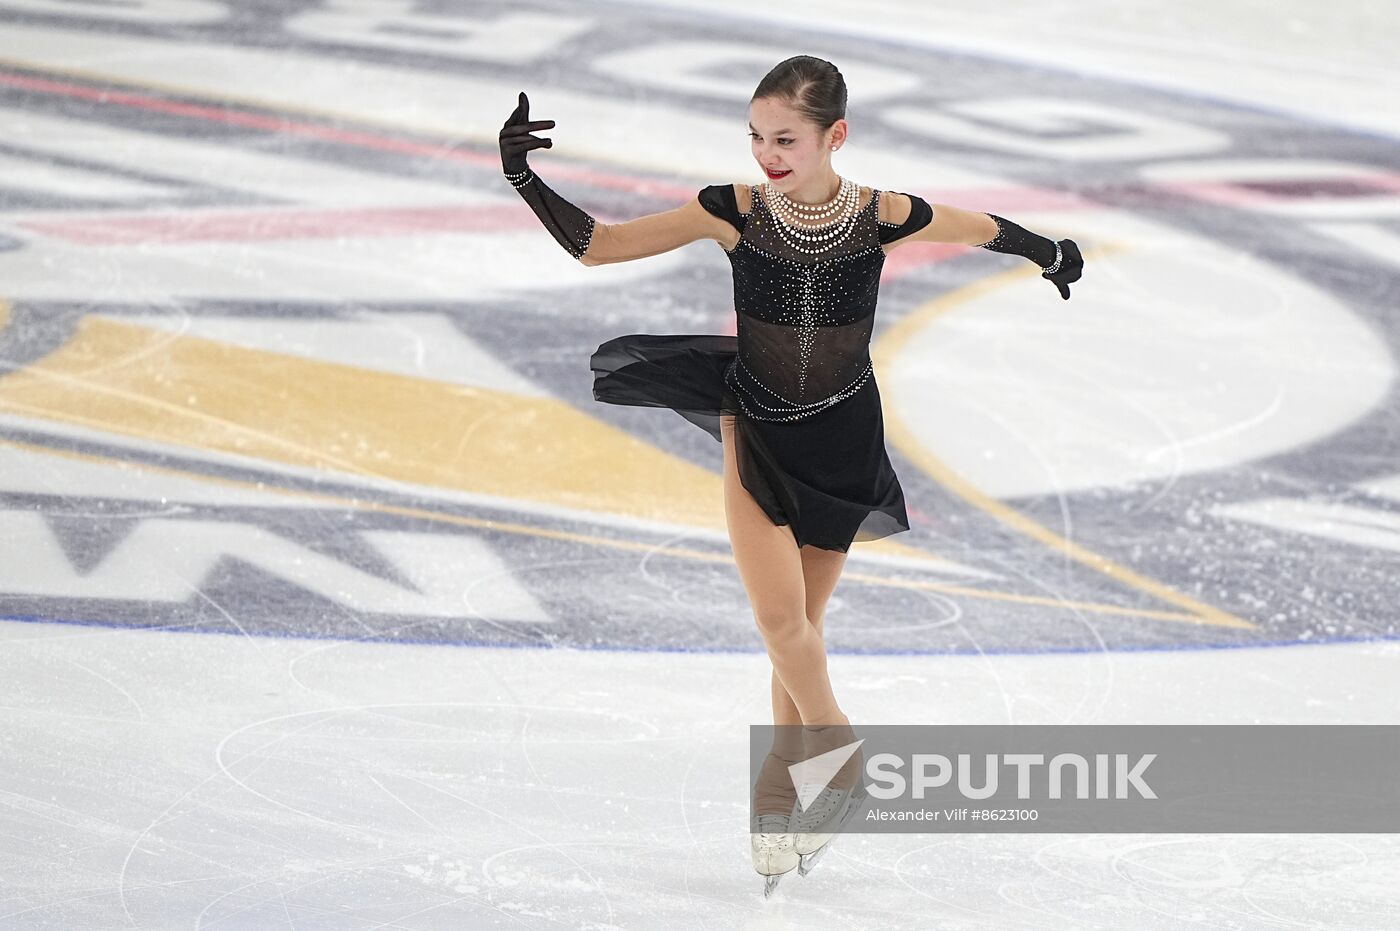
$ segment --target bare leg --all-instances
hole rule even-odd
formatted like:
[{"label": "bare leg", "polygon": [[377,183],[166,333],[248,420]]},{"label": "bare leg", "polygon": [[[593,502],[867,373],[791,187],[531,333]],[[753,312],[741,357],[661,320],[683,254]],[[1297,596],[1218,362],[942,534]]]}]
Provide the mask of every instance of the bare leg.
[{"label": "bare leg", "polygon": [[[808,618],[805,564],[790,527],[774,525],[743,486],[738,474],[733,417],[725,416],[721,426],[724,443],[724,497],[727,522],[736,563],[777,678],[797,713],[798,722],[808,726],[848,723],[836,701],[828,678],[825,646],[821,631]],[[787,705],[775,701],[775,715]],[[818,564],[830,566],[817,555]]]},{"label": "bare leg", "polygon": [[[847,554],[804,545],[800,550],[804,579],[806,616],[819,635],[823,635],[824,612],[844,567]],[[771,679],[772,703],[775,724],[781,725],[802,723],[795,704],[774,670]]]}]

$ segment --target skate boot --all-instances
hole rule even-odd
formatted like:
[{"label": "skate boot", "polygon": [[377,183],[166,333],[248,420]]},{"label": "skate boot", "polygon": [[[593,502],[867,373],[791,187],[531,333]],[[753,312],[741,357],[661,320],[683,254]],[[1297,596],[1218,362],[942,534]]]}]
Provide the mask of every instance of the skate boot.
[{"label": "skate boot", "polygon": [[[799,858],[798,873],[805,877],[826,852],[832,839],[856,813],[867,794],[860,776],[864,754],[857,748],[828,784],[822,786],[805,810],[799,801],[794,804],[789,822],[794,838],[794,848]],[[855,740],[850,724],[805,728],[807,758],[811,758]],[[815,787],[804,784],[798,792],[804,797]]]},{"label": "skate boot", "polygon": [[789,823],[794,837],[794,851],[799,858],[798,869],[799,875],[806,876],[826,852],[832,839],[854,815],[867,795],[862,785],[857,785],[847,788],[823,787],[807,809],[801,811],[800,804],[796,805]]},{"label": "skate boot", "polygon": [[771,897],[782,876],[798,867],[799,859],[789,827],[791,806],[796,802],[796,791],[787,772],[788,762],[776,752],[770,752],[763,761],[753,792],[753,804],[751,812],[751,846],[754,868],[765,879],[764,898]]},{"label": "skate boot", "polygon": [[781,814],[760,814],[753,817],[751,824],[751,845],[754,869],[765,878],[764,898],[771,897],[783,875],[790,872],[799,865],[799,857],[795,849],[793,836],[789,831],[789,817]]}]

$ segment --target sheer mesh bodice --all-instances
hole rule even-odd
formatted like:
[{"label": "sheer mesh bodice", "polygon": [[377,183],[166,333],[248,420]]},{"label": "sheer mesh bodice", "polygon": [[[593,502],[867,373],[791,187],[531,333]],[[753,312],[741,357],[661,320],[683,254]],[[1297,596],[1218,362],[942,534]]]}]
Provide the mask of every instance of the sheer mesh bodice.
[{"label": "sheer mesh bodice", "polygon": [[750,415],[764,420],[793,419],[813,414],[859,390],[871,370],[869,347],[883,257],[877,229],[878,191],[869,190],[855,216],[824,243],[808,246],[781,227],[760,186],[755,188],[738,245],[728,253],[733,270],[739,352],[735,364],[726,374],[726,381],[737,390]]}]

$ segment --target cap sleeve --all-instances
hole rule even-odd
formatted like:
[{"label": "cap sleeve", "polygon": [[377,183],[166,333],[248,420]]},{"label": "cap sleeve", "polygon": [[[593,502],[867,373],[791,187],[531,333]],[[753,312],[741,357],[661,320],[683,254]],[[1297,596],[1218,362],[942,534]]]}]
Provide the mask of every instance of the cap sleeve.
[{"label": "cap sleeve", "polygon": [[710,213],[728,222],[738,230],[743,232],[745,217],[739,212],[733,184],[723,184],[721,185],[711,185],[701,189],[697,196],[702,206]]},{"label": "cap sleeve", "polygon": [[898,225],[882,222],[878,224],[881,244],[890,243],[916,232],[928,225],[933,219],[933,208],[923,199],[916,195],[904,194],[911,200],[911,208],[909,216],[903,223]]}]

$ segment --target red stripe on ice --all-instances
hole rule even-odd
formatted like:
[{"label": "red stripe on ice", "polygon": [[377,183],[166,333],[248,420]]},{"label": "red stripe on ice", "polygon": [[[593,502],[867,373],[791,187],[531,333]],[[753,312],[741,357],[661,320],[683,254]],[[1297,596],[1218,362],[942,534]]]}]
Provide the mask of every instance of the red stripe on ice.
[{"label": "red stripe on ice", "polygon": [[311,239],[407,235],[426,232],[470,232],[493,233],[537,228],[538,221],[525,205],[404,208],[367,208],[344,210],[289,210],[280,207],[273,210],[201,213],[74,216],[20,221],[19,226],[56,238],[86,245],[123,245],[207,241],[250,241],[280,239]]}]

